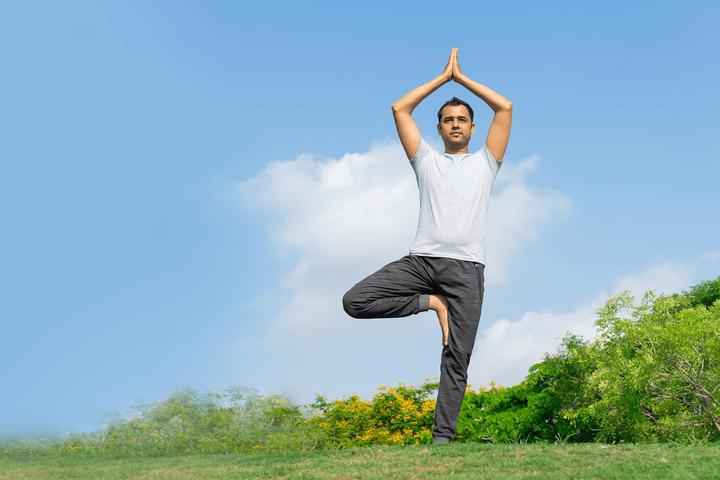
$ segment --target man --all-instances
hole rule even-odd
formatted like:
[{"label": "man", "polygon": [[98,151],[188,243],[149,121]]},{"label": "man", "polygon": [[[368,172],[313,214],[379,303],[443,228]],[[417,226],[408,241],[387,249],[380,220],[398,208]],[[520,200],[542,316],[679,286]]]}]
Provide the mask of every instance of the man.
[{"label": "man", "polygon": [[[459,65],[457,48],[453,48],[444,71],[439,76],[412,90],[392,105],[394,120],[404,150],[416,175],[420,200],[419,220],[415,239],[409,254],[384,266],[352,287],[343,297],[343,308],[351,316],[357,318],[380,318],[403,317],[429,310],[435,311],[441,324],[443,348],[441,359],[439,387],[432,435],[434,444],[447,443],[455,438],[457,421],[467,384],[467,371],[481,314],[484,291],[486,216],[491,190],[507,146],[511,127],[512,103],[500,94],[472,80],[462,73]],[[424,141],[411,115],[415,107],[432,92],[450,80],[458,82],[486,102],[495,111],[483,148],[470,155],[468,147],[471,136],[476,131],[472,108],[465,102],[454,97],[439,109],[437,131],[444,143],[445,153],[438,153]]]}]

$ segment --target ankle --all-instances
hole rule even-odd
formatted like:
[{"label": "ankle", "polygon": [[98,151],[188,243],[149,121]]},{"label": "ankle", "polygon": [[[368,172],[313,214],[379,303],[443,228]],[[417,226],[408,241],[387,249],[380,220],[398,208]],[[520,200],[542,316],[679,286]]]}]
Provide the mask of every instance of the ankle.
[{"label": "ankle", "polygon": [[445,308],[445,298],[440,295],[430,294],[429,297],[429,303],[428,308],[432,310],[437,311],[442,308]]}]

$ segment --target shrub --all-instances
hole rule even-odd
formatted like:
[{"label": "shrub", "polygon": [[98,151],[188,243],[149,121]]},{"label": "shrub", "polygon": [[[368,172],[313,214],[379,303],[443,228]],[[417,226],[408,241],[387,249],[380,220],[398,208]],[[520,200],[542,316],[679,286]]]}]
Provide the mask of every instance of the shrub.
[{"label": "shrub", "polygon": [[371,400],[365,401],[354,395],[346,399],[329,402],[321,395],[316,396],[315,402],[311,406],[320,414],[313,420],[324,433],[325,437],[330,444],[337,448],[375,444],[408,444],[431,443],[431,430],[434,420],[435,400],[430,398],[437,389],[437,382],[427,381],[422,385],[417,387],[400,384],[396,387],[388,388],[381,386]]}]

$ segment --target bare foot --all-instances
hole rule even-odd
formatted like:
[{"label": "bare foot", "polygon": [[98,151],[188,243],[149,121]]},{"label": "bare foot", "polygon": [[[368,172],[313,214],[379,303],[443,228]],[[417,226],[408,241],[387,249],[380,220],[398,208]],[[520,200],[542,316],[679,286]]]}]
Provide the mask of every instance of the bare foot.
[{"label": "bare foot", "polygon": [[449,310],[446,297],[440,294],[431,294],[429,297],[429,309],[436,311],[439,321],[442,333],[442,343],[444,347],[448,345],[449,328],[448,315]]}]

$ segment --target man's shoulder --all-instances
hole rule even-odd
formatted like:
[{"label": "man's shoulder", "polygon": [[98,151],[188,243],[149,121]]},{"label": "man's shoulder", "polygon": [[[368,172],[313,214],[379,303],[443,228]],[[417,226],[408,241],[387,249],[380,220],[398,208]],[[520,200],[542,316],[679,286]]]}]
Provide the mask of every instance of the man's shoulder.
[{"label": "man's shoulder", "polygon": [[414,158],[427,157],[438,155],[441,153],[437,150],[434,146],[429,143],[421,136],[417,151],[416,152]]}]

